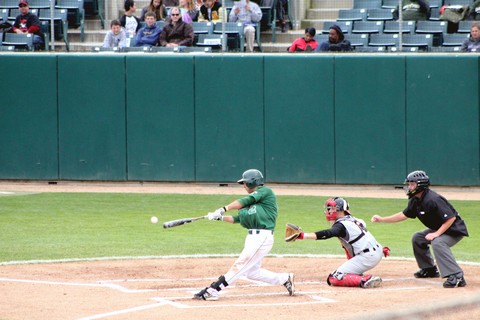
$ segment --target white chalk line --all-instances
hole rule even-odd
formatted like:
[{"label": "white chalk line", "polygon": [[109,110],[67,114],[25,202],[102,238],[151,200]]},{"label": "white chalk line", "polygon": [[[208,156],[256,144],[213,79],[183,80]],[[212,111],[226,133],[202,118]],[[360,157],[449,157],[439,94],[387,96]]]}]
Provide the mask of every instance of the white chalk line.
[{"label": "white chalk line", "polygon": [[[124,293],[165,292],[178,291],[190,294],[187,296],[184,294],[178,296],[162,297],[156,297],[150,298],[157,303],[117,310],[85,317],[78,320],[88,320],[101,319],[123,314],[136,312],[165,306],[169,306],[180,309],[221,308],[244,307],[266,307],[292,305],[308,305],[326,303],[336,303],[336,300],[325,297],[325,295],[332,294],[337,291],[329,289],[327,290],[305,291],[297,292],[295,296],[303,296],[311,299],[311,301],[285,301],[274,303],[230,304],[206,301],[200,305],[181,303],[176,301],[192,301],[192,296],[199,288],[184,288],[152,289],[130,289],[118,284],[120,281],[133,283],[134,282],[156,282],[160,280],[174,282],[179,279],[126,279],[102,280],[95,283],[86,283],[64,282],[21,279],[0,278],[0,282],[10,282],[31,283],[53,285],[95,287],[105,288],[115,290]],[[237,294],[229,293],[227,297],[232,298],[285,296],[286,292],[282,291],[280,292],[259,293],[245,294]],[[413,286],[415,287],[391,288],[376,288],[375,291],[407,291],[431,288],[433,286]],[[231,289],[237,288],[275,286],[261,283],[254,283],[242,285],[231,285]],[[297,282],[297,285],[318,285],[324,283],[317,281],[307,281],[303,282]],[[402,281],[407,278],[400,278],[398,279],[386,279],[383,281]],[[207,278],[193,278],[190,280],[199,281],[207,281]],[[184,281],[189,281],[189,278],[183,278]]]}]

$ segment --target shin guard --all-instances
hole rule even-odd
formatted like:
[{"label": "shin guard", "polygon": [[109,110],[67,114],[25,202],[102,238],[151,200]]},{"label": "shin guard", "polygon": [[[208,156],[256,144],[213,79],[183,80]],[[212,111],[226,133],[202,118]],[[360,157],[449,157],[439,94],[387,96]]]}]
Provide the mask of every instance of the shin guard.
[{"label": "shin guard", "polygon": [[327,278],[327,283],[332,286],[349,287],[361,287],[363,282],[364,282],[370,278],[372,276],[363,276],[355,274],[347,274],[339,273],[335,272],[335,273],[329,275],[328,280]]},{"label": "shin guard", "polygon": [[223,275],[219,277],[217,281],[213,282],[210,286],[212,288],[218,291],[220,291],[224,288],[228,286],[228,283],[226,281],[224,276]]}]

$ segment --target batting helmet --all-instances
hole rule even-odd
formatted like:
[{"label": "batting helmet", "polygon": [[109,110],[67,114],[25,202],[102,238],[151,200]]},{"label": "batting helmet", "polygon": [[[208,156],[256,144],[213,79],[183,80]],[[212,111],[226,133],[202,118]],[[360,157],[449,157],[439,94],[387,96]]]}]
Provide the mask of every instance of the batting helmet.
[{"label": "batting helmet", "polygon": [[245,183],[248,188],[252,188],[263,185],[264,183],[264,178],[262,174],[259,170],[255,169],[249,169],[242,174],[242,179],[238,180],[237,183],[241,184]]},{"label": "batting helmet", "polygon": [[407,176],[404,183],[407,184],[410,182],[414,182],[418,185],[412,190],[407,190],[407,194],[409,198],[410,198],[419,193],[429,188],[430,182],[430,180],[428,176],[424,171],[419,170],[409,173]]}]

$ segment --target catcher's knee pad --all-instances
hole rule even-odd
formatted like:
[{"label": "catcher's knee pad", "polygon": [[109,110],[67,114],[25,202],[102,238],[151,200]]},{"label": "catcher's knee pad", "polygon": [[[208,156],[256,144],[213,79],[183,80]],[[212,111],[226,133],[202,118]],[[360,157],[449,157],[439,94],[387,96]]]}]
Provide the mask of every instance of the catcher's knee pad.
[{"label": "catcher's knee pad", "polygon": [[327,283],[331,286],[352,287],[360,287],[362,282],[363,279],[364,281],[364,277],[360,275],[354,274],[346,274],[338,272],[333,272],[335,273],[330,274],[327,279]]},{"label": "catcher's knee pad", "polygon": [[226,281],[224,276],[223,275],[219,277],[217,281],[213,282],[210,286],[210,287],[216,289],[214,290],[220,291],[224,288],[228,286],[228,283]]}]

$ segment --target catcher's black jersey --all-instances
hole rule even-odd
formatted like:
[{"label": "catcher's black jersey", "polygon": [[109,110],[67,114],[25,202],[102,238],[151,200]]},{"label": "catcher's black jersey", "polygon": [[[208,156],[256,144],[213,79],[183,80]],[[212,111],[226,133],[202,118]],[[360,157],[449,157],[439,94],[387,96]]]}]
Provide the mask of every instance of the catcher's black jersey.
[{"label": "catcher's black jersey", "polygon": [[409,200],[408,205],[403,211],[404,215],[410,218],[418,218],[427,227],[433,230],[438,230],[445,221],[453,217],[457,217],[455,221],[445,233],[452,236],[468,236],[468,232],[465,223],[451,204],[443,197],[430,189],[426,189],[421,198],[414,197]]}]

